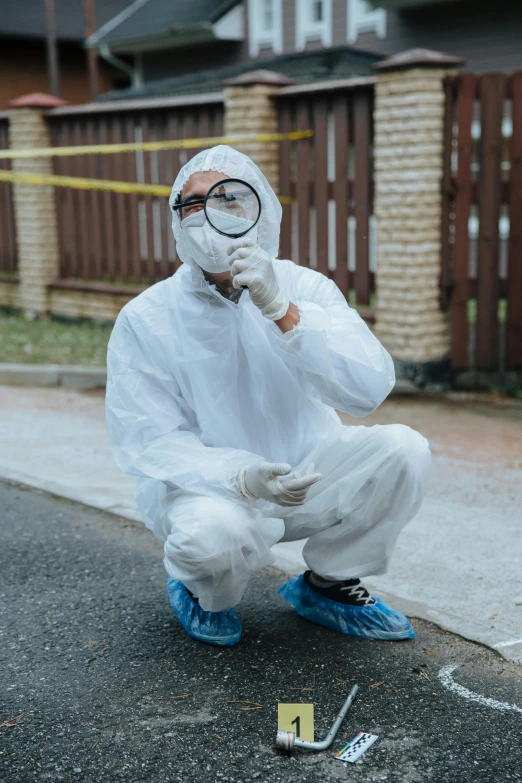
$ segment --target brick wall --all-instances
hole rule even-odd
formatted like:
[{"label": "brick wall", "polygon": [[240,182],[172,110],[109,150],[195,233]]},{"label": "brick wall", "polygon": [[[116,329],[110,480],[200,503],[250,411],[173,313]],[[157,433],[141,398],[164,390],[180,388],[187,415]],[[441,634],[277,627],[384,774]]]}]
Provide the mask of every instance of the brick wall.
[{"label": "brick wall", "polygon": [[375,94],[375,210],[378,232],[377,301],[377,320],[376,333],[395,358],[411,362],[438,361],[449,354],[450,334],[448,318],[439,306],[439,284],[441,264],[441,235],[444,97],[443,80],[449,70],[442,68],[411,68],[405,70],[380,73]]},{"label": "brick wall", "polygon": [[[58,241],[54,192],[52,186],[39,186],[18,182],[13,184],[13,191],[18,257],[18,271],[21,284],[21,306],[28,318],[47,312],[47,285],[58,276]],[[50,146],[49,132],[45,118],[40,110],[30,107],[12,108],[9,115],[9,142],[12,149],[38,148]],[[31,158],[29,159],[14,159],[12,167],[14,171],[52,174],[52,158]]]},{"label": "brick wall", "polygon": [[134,297],[131,293],[126,295],[101,292],[92,292],[53,288],[51,287],[49,299],[49,310],[50,314],[74,318],[86,318],[101,321],[114,322],[123,306]]},{"label": "brick wall", "polygon": [[21,307],[20,298],[20,287],[18,283],[0,281],[0,307],[18,309]]},{"label": "brick wall", "polygon": [[[275,92],[273,86],[262,84],[254,84],[247,87],[239,86],[228,86],[225,91],[225,135],[243,133],[278,133],[277,109],[270,96]],[[250,156],[261,169],[277,193],[279,185],[278,160],[278,144],[251,142],[235,145],[235,148]]]}]

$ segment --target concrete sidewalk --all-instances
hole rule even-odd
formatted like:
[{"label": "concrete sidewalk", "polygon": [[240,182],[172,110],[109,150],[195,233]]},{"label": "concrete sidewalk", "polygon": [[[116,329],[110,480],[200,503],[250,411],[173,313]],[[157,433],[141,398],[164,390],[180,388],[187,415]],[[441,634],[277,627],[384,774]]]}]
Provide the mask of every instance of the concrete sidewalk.
[{"label": "concrete sidewalk", "polygon": [[[410,616],[427,619],[451,631],[494,648],[509,660],[522,661],[522,432],[522,404],[486,401],[467,395],[395,397],[364,421],[368,424],[400,422],[420,430],[431,442],[434,459],[432,478],[422,511],[400,536],[391,569],[385,576],[368,578],[365,583]],[[25,389],[0,387],[0,476],[43,489],[68,498],[130,518],[139,518],[133,499],[134,479],[121,474],[113,462],[106,442],[102,392],[80,393],[63,389]],[[278,567],[297,573],[303,569],[300,543],[275,546]]]}]

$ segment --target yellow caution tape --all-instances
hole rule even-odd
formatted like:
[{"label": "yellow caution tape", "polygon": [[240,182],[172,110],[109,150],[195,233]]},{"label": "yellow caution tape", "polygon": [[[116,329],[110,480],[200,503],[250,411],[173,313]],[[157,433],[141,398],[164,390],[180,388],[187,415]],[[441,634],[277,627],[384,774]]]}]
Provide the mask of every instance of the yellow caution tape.
[{"label": "yellow caution tape", "polygon": [[126,152],[189,149],[225,144],[231,145],[240,143],[253,142],[263,143],[299,140],[313,137],[313,130],[299,130],[286,133],[260,134],[244,134],[233,136],[225,136],[185,139],[179,140],[131,143],[54,147],[27,149],[20,149],[0,150],[0,159],[14,159],[44,157],[55,157],[97,154],[110,154]]},{"label": "yellow caution tape", "polygon": [[[0,169],[0,181],[13,182],[18,182],[40,186],[51,185],[57,187],[66,187],[83,190],[99,190],[130,194],[137,194],[153,196],[168,197],[171,192],[171,187],[164,185],[142,184],[143,183],[95,179],[60,175],[45,174],[13,171]],[[279,201],[283,204],[291,204],[295,200],[289,197],[280,196]]]}]

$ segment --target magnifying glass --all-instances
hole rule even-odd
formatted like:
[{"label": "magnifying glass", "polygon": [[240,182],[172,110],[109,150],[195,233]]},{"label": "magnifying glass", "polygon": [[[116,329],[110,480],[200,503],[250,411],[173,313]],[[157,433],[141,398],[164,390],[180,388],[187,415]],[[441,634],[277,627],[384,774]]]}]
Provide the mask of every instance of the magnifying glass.
[{"label": "magnifying glass", "polygon": [[214,184],[207,193],[204,202],[204,212],[208,222],[212,228],[220,234],[232,238],[238,238],[244,236],[258,223],[261,213],[261,201],[255,189],[245,181],[238,179],[224,179]]}]

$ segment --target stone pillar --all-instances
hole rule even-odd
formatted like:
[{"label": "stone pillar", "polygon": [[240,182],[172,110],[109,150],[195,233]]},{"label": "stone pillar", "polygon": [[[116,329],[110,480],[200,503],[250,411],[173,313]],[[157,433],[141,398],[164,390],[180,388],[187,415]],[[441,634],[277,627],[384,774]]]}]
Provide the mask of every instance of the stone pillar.
[{"label": "stone pillar", "polygon": [[375,208],[378,235],[376,333],[394,358],[407,365],[416,365],[415,375],[423,383],[421,365],[431,365],[431,376],[436,365],[447,366],[450,347],[450,332],[447,314],[441,311],[439,301],[439,283],[441,268],[441,233],[444,121],[444,80],[463,60],[434,52],[416,49],[398,55],[376,64],[378,75],[375,91],[374,130],[375,186]]},{"label": "stone pillar", "polygon": [[[250,72],[224,82],[225,104],[224,135],[231,135],[251,133],[253,134],[278,133],[277,107],[272,97],[281,87],[296,83],[293,79],[281,74],[266,70]],[[276,192],[279,192],[279,142],[265,143],[252,141],[234,145],[236,149],[250,156],[263,172]]]},{"label": "stone pillar", "polygon": [[[59,276],[59,256],[56,211],[53,186],[39,186],[23,183],[13,183],[14,210],[15,214],[20,298],[20,305],[26,318],[45,317],[48,311],[48,284]],[[51,146],[50,136],[44,114],[46,109],[62,105],[67,102],[46,94],[36,93],[9,101],[9,143],[11,149],[41,148]],[[12,171],[52,174],[52,158],[27,158],[12,160]]]}]

